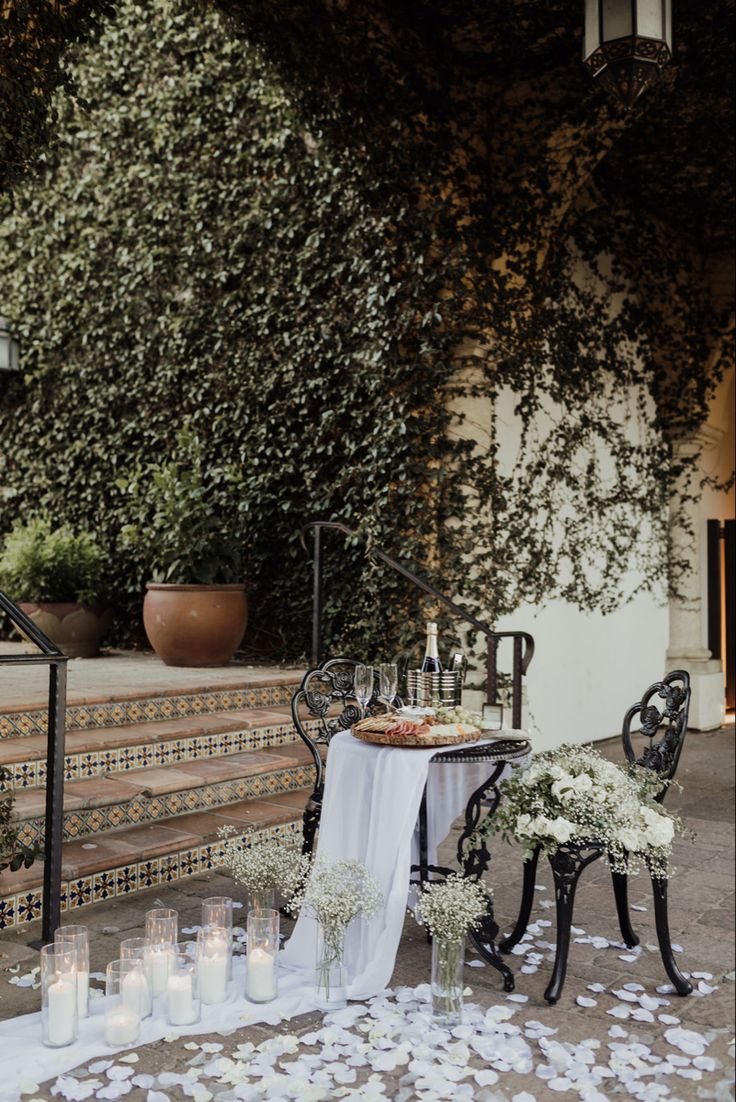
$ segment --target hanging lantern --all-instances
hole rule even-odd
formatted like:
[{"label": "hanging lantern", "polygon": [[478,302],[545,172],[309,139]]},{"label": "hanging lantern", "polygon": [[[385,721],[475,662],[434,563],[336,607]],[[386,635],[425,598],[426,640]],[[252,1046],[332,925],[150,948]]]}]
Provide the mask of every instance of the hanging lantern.
[{"label": "hanging lantern", "polygon": [[583,60],[589,74],[625,105],[630,108],[646,88],[656,82],[663,67],[672,59],[671,0],[585,0],[585,30]]},{"label": "hanging lantern", "polygon": [[0,316],[0,371],[9,371],[11,372],[19,370],[19,345],[17,339],[13,336],[8,323],[4,317]]}]

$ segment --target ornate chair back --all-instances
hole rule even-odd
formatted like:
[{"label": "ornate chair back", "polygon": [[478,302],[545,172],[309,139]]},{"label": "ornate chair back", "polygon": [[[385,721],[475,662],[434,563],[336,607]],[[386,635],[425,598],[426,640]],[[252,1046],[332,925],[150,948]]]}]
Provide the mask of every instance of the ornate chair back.
[{"label": "ornate chair back", "polygon": [[[318,667],[306,672],[299,688],[292,698],[291,708],[293,721],[298,733],[312,753],[317,771],[315,791],[321,790],[324,770],[322,759],[319,749],[320,745],[328,746],[333,734],[351,727],[363,714],[354,692],[355,667],[359,664],[357,660],[346,657],[338,657],[326,660]],[[374,694],[366,709],[370,715],[377,704],[377,693],[374,687]]]},{"label": "ornate chair back", "polygon": [[[691,693],[689,676],[686,671],[676,670],[666,675],[663,681],[654,683],[647,689],[639,702],[631,707],[625,715],[622,734],[624,750],[628,761],[656,771],[665,782],[673,780],[676,772],[687,728]],[[649,739],[649,744],[638,758],[632,743],[631,724],[638,716],[640,724],[640,734]],[[656,798],[660,803],[664,799],[668,785],[665,783]],[[663,706],[651,702],[656,698],[663,701]]]}]

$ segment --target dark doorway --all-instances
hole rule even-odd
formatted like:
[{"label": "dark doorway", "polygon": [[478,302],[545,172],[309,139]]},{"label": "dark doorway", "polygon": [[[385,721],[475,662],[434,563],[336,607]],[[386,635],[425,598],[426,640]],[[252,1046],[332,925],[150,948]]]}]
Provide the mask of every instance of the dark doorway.
[{"label": "dark doorway", "polygon": [[722,660],[726,677],[726,708],[730,711],[736,709],[736,520],[708,520],[707,526],[708,604],[708,646],[713,657]]}]

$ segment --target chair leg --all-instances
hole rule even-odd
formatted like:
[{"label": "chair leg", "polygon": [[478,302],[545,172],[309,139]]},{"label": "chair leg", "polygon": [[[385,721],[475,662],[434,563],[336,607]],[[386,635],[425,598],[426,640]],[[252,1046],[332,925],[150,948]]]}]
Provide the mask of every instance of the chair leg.
[{"label": "chair leg", "polygon": [[322,805],[322,789],[315,789],[309,798],[303,814],[303,837],[302,854],[312,855],[316,833],[320,821]]},{"label": "chair leg", "polygon": [[598,849],[594,849],[586,855],[580,850],[559,850],[549,858],[555,885],[556,909],[556,953],[552,977],[544,995],[548,1003],[555,1004],[561,996],[566,976],[575,894],[578,880],[585,867],[600,856],[602,851]]},{"label": "chair leg", "polygon": [[681,996],[687,996],[692,992],[693,988],[691,984],[679,970],[675,962],[670,937],[668,918],[668,912],[667,879],[652,877],[656,927],[660,950],[665,970],[677,992]]},{"label": "chair leg", "polygon": [[632,948],[639,944],[640,939],[633,930],[630,919],[628,904],[628,883],[626,874],[612,871],[611,874],[620,930],[623,940],[627,947]]},{"label": "chair leg", "polygon": [[513,947],[520,942],[527,928],[533,905],[537,868],[540,851],[537,847],[531,858],[524,862],[523,873],[523,892],[519,914],[513,930],[510,935],[501,941],[498,946],[499,950],[504,953],[510,952]]}]

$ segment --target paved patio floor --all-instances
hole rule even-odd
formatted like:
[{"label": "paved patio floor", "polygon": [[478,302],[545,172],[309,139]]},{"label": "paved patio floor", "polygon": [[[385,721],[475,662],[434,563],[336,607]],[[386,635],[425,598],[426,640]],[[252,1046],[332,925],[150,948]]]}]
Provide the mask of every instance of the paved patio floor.
[{"label": "paved patio floor", "polygon": [[[671,805],[679,809],[697,838],[679,843],[677,857],[678,872],[670,886],[672,939],[684,948],[678,959],[685,971],[712,973],[715,993],[682,999],[672,996],[667,1012],[680,1018],[683,1027],[703,1034],[710,1042],[707,1055],[716,1059],[716,1069],[696,1074],[697,1078],[667,1077],[668,1100],[730,1099],[734,1010],[734,727],[707,734],[689,734],[678,775],[684,790],[670,793]],[[650,909],[633,912],[634,924],[645,948],[637,963],[621,961],[621,948],[596,949],[590,944],[573,944],[566,987],[560,1004],[549,1008],[542,998],[552,964],[545,960],[535,975],[518,973],[519,957],[509,958],[517,973],[517,992],[529,996],[525,1005],[507,1004],[496,973],[490,967],[466,969],[473,1000],[485,1007],[497,1004],[513,1005],[518,1025],[532,1018],[558,1030],[556,1040],[575,1043],[585,1038],[598,1038],[605,1053],[611,1027],[618,1027],[662,1056],[676,1051],[665,1039],[666,1024],[618,1020],[607,1013],[618,1001],[609,993],[597,995],[597,1006],[584,1009],[575,1003],[578,995],[589,996],[588,983],[603,983],[609,991],[638,980],[650,994],[667,981],[658,955],[647,879],[638,876],[631,884],[631,904]],[[99,971],[117,952],[119,938],[141,932],[142,913],[157,899],[181,912],[181,926],[199,923],[199,900],[206,895],[234,893],[228,877],[214,873],[89,910],[87,921],[92,931],[92,968]],[[21,975],[36,963],[37,954],[26,946],[36,932],[30,926],[20,935],[10,932],[0,940],[0,960],[7,970],[0,974],[0,1017],[7,1018],[39,1008],[39,992],[9,985],[10,968],[17,964]],[[586,931],[615,940],[618,935],[608,873],[601,862],[586,872],[579,889],[574,923]],[[495,889],[497,915],[503,929],[508,929],[518,901],[520,878],[518,854],[500,842],[494,845],[491,879]],[[510,1101],[526,1090],[535,1100],[582,1097],[570,1091],[555,1091],[534,1074],[503,1073],[495,1086],[477,1086],[472,1096],[482,1102]],[[392,985],[415,985],[428,981],[430,952],[422,933],[408,917]],[[163,1042],[139,1049],[135,1072],[186,1071],[194,1055],[184,1041]],[[321,1017],[310,1014],[277,1027],[252,1026],[228,1037],[197,1036],[196,1041],[222,1043],[226,1055],[246,1040],[257,1044],[276,1033],[304,1035],[315,1028]],[[542,868],[535,919],[553,919],[551,876]],[[384,1098],[401,1098],[400,1071],[383,1073]],[[626,1097],[628,1091],[613,1077],[600,1088],[604,1093]],[[137,1087],[125,1096],[131,1102],[152,1102],[146,1089]],[[619,759],[619,744],[610,741],[601,747],[609,758]],[[28,1097],[50,1099],[50,1084]],[[179,1086],[168,1091],[171,1099],[184,1097]],[[452,854],[452,837],[445,856]],[[546,933],[553,941],[553,924]]]}]

